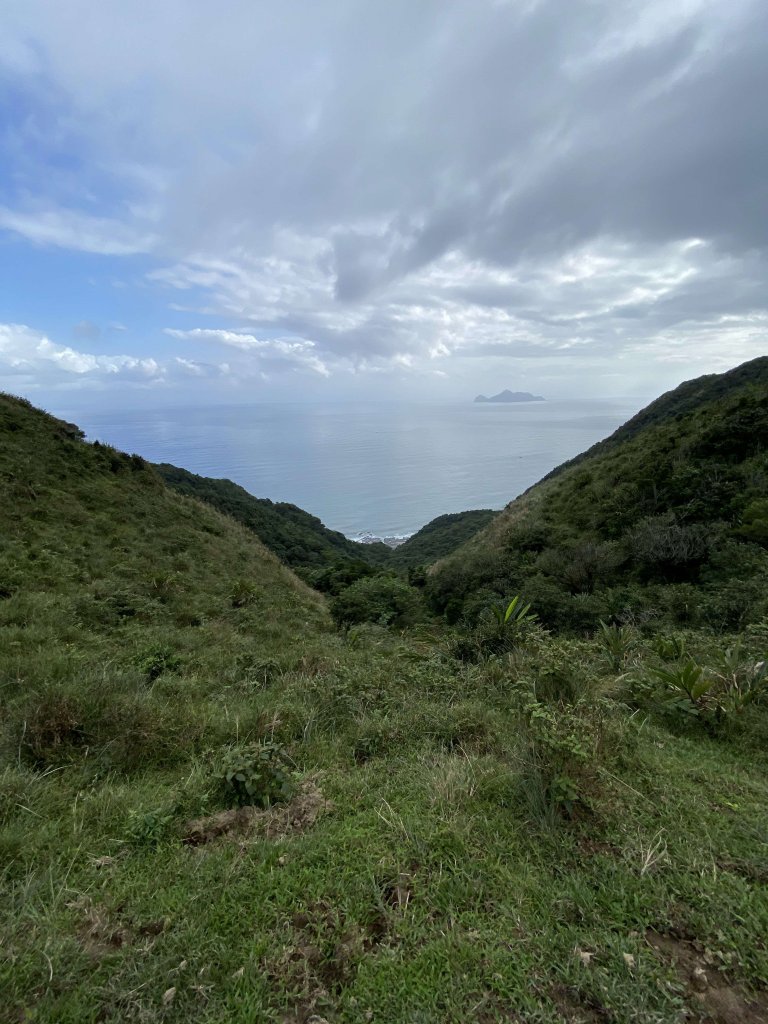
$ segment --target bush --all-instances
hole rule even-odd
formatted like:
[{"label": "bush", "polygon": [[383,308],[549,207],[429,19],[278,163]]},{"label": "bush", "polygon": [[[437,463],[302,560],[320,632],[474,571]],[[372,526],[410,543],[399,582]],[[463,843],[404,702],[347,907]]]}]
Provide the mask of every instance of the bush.
[{"label": "bush", "polygon": [[745,508],[742,519],[742,523],[736,531],[738,536],[745,540],[768,548],[768,498],[753,501]]},{"label": "bush", "polygon": [[706,559],[712,543],[712,525],[699,523],[687,524],[678,522],[673,511],[662,515],[641,520],[630,533],[630,541],[635,562],[647,578],[658,578],[671,582],[682,581],[695,576],[700,566]]},{"label": "bush", "polygon": [[764,702],[768,695],[768,664],[764,661],[758,661],[745,654],[740,642],[718,652],[707,667],[687,658],[669,666],[653,669],[651,675],[656,684],[650,695],[661,713],[679,721],[700,722],[710,734],[721,734],[731,730],[747,707]]},{"label": "bush", "polygon": [[342,627],[368,622],[401,628],[416,624],[424,618],[424,604],[419,592],[397,576],[380,576],[361,578],[336,596],[331,603],[331,613],[337,626]]},{"label": "bush", "polygon": [[176,672],[181,666],[181,659],[169,648],[165,646],[151,646],[140,652],[137,658],[137,665],[146,678],[148,682],[153,682],[165,672]]},{"label": "bush", "polygon": [[126,840],[131,845],[139,847],[157,847],[169,834],[174,815],[170,810],[164,808],[144,812],[133,810],[129,812],[128,821],[126,827]]},{"label": "bush", "polygon": [[475,638],[478,651],[481,656],[509,653],[522,643],[530,629],[536,621],[538,615],[530,612],[531,603],[523,603],[520,595],[516,595],[512,600],[490,605],[480,620],[475,630]]},{"label": "bush", "polygon": [[618,674],[625,666],[636,644],[636,637],[631,627],[605,623],[601,619],[600,628],[597,637],[603,652],[612,670]]},{"label": "bush", "polygon": [[238,579],[233,582],[230,593],[230,600],[233,608],[240,608],[245,607],[253,603],[257,595],[257,590],[255,585],[251,580]]}]

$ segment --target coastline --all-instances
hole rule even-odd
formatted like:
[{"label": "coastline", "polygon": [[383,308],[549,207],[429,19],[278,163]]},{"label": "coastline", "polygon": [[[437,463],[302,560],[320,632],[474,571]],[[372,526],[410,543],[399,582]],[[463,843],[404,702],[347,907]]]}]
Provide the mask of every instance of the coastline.
[{"label": "coastline", "polygon": [[367,545],[378,543],[382,543],[389,547],[394,549],[402,544],[415,534],[413,533],[389,536],[380,536],[367,532],[351,535],[346,535],[348,539],[356,543]]}]

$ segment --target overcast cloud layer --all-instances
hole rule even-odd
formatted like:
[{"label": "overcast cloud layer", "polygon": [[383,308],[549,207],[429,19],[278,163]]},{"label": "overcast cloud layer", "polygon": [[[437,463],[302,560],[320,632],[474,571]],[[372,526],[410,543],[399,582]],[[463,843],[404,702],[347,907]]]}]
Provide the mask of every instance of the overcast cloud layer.
[{"label": "overcast cloud layer", "polygon": [[[209,0],[5,0],[0,20],[0,259],[15,270],[16,292],[0,299],[0,387],[27,392],[36,388],[180,390],[199,397],[418,393],[452,398],[507,385],[558,394],[652,394],[702,372],[721,370],[768,351],[768,60],[768,5],[761,0],[567,0],[390,0],[386,3]],[[48,288],[51,273],[65,266],[68,288]]]}]

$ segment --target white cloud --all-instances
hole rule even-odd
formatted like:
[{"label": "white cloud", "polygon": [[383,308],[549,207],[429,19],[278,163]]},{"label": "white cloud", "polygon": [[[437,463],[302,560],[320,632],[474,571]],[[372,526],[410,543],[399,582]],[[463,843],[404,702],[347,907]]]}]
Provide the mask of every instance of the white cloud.
[{"label": "white cloud", "polygon": [[168,336],[184,341],[205,342],[224,345],[248,354],[260,363],[269,365],[273,369],[283,370],[287,369],[310,370],[324,377],[330,376],[330,371],[324,362],[316,355],[314,342],[305,339],[289,338],[260,338],[250,333],[220,329],[200,329],[182,330],[166,328],[163,332]]},{"label": "white cloud", "polygon": [[21,324],[0,324],[0,381],[15,382],[22,381],[25,386],[69,387],[76,386],[104,386],[113,381],[140,386],[149,386],[172,382],[179,375],[209,376],[229,372],[225,369],[184,359],[162,362],[150,357],[141,359],[130,355],[105,355],[89,353],[55,343],[42,332]]},{"label": "white cloud", "polygon": [[132,255],[150,251],[156,242],[153,236],[140,231],[137,227],[120,223],[108,218],[97,217],[70,209],[44,209],[22,212],[0,205],[0,229],[15,233],[36,244],[49,245],[72,250],[103,255]]},{"label": "white cloud", "polygon": [[235,327],[167,332],[182,344],[226,347],[237,375],[306,371],[317,376],[350,371],[418,377],[450,372],[464,388],[467,371],[499,375],[501,365],[561,375],[564,387],[590,388],[621,359],[627,381],[640,372],[667,384],[670,366],[707,367],[760,351],[768,290],[765,95],[768,79],[764,48],[768,9],[760,0],[681,0],[673,9],[663,0],[541,0],[525,4],[487,0],[392,0],[385,4],[264,4],[231,0],[222,12],[206,0],[66,0],[12,0],[4,14],[0,69],[26,100],[0,142],[6,166],[0,227],[33,243],[110,256],[151,253],[154,269],[133,293],[175,298],[174,309]]},{"label": "white cloud", "polygon": [[[199,256],[151,275],[180,292],[194,288],[204,297],[196,312],[254,321],[256,329],[165,331],[179,340],[216,343],[256,355],[279,354],[299,360],[319,359],[327,373],[352,368],[358,373],[396,369],[415,375],[434,374],[436,360],[444,373],[471,359],[479,373],[482,360],[515,359],[511,375],[526,369],[538,374],[545,365],[571,383],[581,364],[592,375],[622,357],[627,387],[631,387],[633,373],[656,368],[661,379],[669,380],[669,363],[710,366],[699,343],[703,334],[715,339],[722,327],[722,309],[729,308],[731,318],[716,365],[760,354],[766,347],[754,320],[762,301],[760,266],[745,272],[745,261],[722,257],[708,244],[686,239],[649,248],[607,238],[571,250],[558,259],[531,260],[510,268],[452,253],[379,289],[373,298],[342,305],[333,296],[333,271],[322,239],[293,237],[289,252],[279,239],[276,256],[266,261],[240,251],[227,261]],[[299,338],[283,336],[286,331],[295,331]]]}]

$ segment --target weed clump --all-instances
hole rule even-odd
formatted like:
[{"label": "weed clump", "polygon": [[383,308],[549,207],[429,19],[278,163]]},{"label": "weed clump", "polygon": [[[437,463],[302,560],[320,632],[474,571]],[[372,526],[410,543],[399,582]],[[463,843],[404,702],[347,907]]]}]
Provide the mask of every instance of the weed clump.
[{"label": "weed clump", "polygon": [[163,674],[167,672],[176,672],[181,666],[181,659],[169,648],[165,646],[152,646],[142,651],[137,658],[137,666],[145,676],[148,682],[153,682]]},{"label": "weed clump", "polygon": [[296,789],[290,771],[286,752],[277,744],[266,742],[230,749],[224,756],[219,775],[227,801],[240,806],[258,806],[266,808],[273,804],[289,800]]},{"label": "weed clump", "polygon": [[598,810],[605,777],[611,773],[609,768],[624,766],[633,759],[637,749],[637,738],[634,720],[626,716],[615,702],[607,699],[583,697],[572,703],[567,700],[548,702],[538,699],[532,687],[528,695],[521,694],[518,709],[518,722],[520,730],[519,758],[522,766],[520,777],[523,800],[531,817],[542,824],[553,826],[558,822],[592,814]]}]

